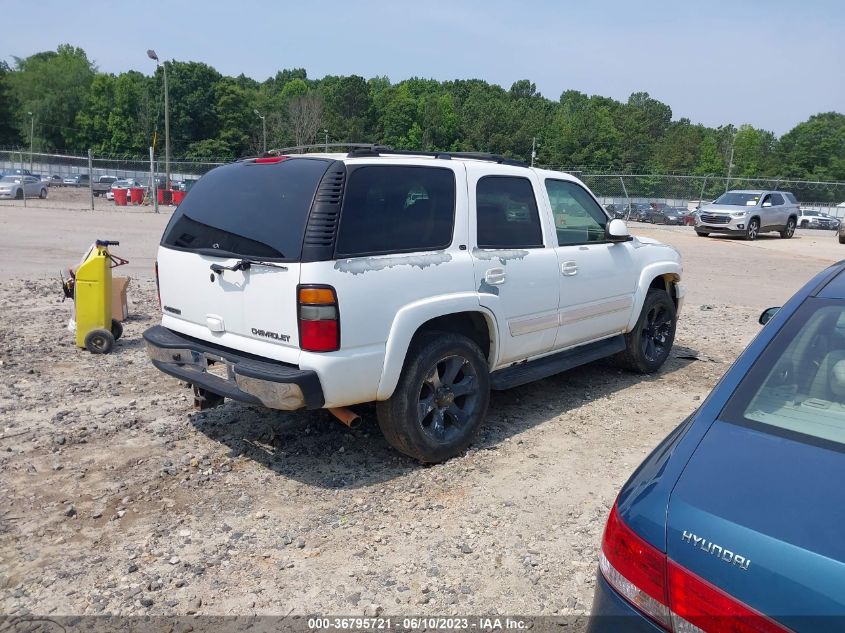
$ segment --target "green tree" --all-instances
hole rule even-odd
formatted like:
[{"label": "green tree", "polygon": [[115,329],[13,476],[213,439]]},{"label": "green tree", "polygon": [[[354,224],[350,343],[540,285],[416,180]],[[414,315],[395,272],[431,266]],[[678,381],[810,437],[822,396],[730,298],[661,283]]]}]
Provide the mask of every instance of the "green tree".
[{"label": "green tree", "polygon": [[778,152],[784,175],[797,178],[807,178],[817,180],[832,180],[841,181],[845,180],[845,115],[833,111],[812,116],[806,121],[799,124],[780,139]]},{"label": "green tree", "polygon": [[50,51],[38,53],[24,59],[15,57],[16,71],[8,75],[15,99],[20,107],[17,123],[21,137],[28,137],[30,122],[27,112],[34,113],[37,129],[36,144],[52,150],[73,147],[77,132],[75,125],[76,114],[83,108],[95,74],[95,69],[83,50],[64,43],[54,52]]},{"label": "green tree", "polygon": [[12,90],[10,74],[13,72],[5,61],[0,61],[0,146],[13,146],[21,143],[21,136],[18,129],[14,124],[14,114],[19,107]]}]

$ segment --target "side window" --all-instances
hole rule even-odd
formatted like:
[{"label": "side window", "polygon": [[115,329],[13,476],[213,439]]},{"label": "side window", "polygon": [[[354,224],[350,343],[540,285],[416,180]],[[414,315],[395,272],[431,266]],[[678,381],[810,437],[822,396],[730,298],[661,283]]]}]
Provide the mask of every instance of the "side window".
[{"label": "side window", "polygon": [[540,248],[544,246],[538,210],[531,182],[527,178],[504,176],[485,176],[478,181],[476,193],[477,241],[479,247],[495,249],[510,248]]},{"label": "side window", "polygon": [[761,207],[766,207],[771,206],[771,195],[767,194],[763,198],[761,202]]},{"label": "side window", "polygon": [[545,183],[553,213],[559,246],[606,241],[606,236],[605,228],[607,220],[607,216],[585,189],[576,183],[567,181],[547,179]]},{"label": "side window", "polygon": [[399,166],[362,166],[350,172],[344,197],[336,248],[337,255],[346,256],[422,251],[447,248],[452,240],[455,206],[455,177],[451,170],[442,168]]},{"label": "side window", "polygon": [[772,194],[771,197],[771,201],[773,206],[779,206],[784,204],[784,202],[783,197],[779,194]]}]

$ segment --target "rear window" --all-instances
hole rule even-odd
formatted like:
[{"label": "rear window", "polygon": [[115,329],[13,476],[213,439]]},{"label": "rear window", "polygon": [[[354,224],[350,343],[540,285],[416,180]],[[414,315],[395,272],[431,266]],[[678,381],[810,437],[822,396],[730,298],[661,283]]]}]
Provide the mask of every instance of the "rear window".
[{"label": "rear window", "polygon": [[239,256],[286,260],[295,260],[300,257],[304,233],[315,192],[331,161],[325,159],[291,158],[278,163],[257,164],[250,162],[236,163],[216,168],[197,181],[176,210],[165,232],[162,242],[163,246],[192,251],[220,251]]},{"label": "rear window", "polygon": [[442,168],[402,166],[362,166],[351,171],[346,188],[336,248],[337,256],[351,256],[432,250],[447,248],[452,239],[455,205],[455,178],[453,170]]},{"label": "rear window", "polygon": [[815,443],[833,444],[839,448],[845,447],[845,302],[815,298],[807,300],[773,340],[757,360],[725,407],[720,418],[727,421]]}]

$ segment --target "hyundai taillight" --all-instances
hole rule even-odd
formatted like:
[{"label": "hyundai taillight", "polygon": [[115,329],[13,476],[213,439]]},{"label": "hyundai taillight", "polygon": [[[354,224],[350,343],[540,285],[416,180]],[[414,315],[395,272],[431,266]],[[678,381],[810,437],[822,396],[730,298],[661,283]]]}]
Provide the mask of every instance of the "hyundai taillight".
[{"label": "hyundai taillight", "polygon": [[298,286],[298,308],[300,347],[303,351],[322,352],[337,351],[340,347],[340,327],[337,297],[335,290],[330,286]]},{"label": "hyundai taillight", "polygon": [[676,633],[694,633],[701,631],[708,633],[781,633],[788,630],[675,562],[636,534],[622,521],[615,504],[605,527],[600,558],[600,570],[607,582],[633,606],[667,630]]}]

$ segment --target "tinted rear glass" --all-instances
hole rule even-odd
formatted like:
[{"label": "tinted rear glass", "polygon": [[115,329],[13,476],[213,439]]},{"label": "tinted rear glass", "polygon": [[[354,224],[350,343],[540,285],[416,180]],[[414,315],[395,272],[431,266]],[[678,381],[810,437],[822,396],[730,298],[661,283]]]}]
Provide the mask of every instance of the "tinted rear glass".
[{"label": "tinted rear glass", "polygon": [[338,256],[425,251],[445,248],[451,243],[455,205],[455,178],[453,170],[431,167],[401,166],[363,166],[351,171],[345,193],[336,249]]},{"label": "tinted rear glass", "polygon": [[178,207],[166,230],[162,241],[163,245],[186,250],[221,250],[241,256],[293,260],[299,258],[310,208],[318,185],[331,162],[325,159],[291,158],[278,163],[259,164],[248,162],[231,164],[214,169],[199,180]]},{"label": "tinted rear glass", "polygon": [[807,300],[773,340],[757,360],[727,404],[721,415],[724,420],[799,439],[845,446],[845,301],[816,299]]}]

